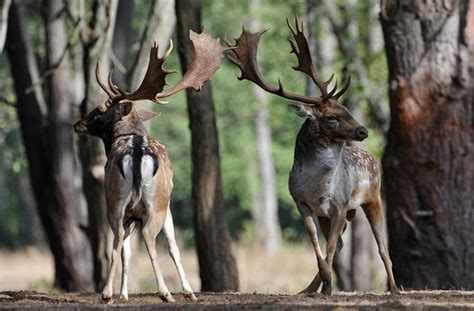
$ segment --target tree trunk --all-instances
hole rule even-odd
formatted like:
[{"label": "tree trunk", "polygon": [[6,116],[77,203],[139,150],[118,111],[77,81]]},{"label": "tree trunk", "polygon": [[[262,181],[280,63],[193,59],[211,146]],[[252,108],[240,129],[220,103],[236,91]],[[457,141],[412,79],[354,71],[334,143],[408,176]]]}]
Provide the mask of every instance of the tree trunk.
[{"label": "tree trunk", "polygon": [[[22,134],[29,165],[31,180],[40,216],[55,262],[55,283],[62,289],[72,291],[88,291],[92,290],[90,258],[90,247],[85,235],[79,227],[75,219],[74,205],[67,202],[72,197],[68,183],[64,184],[60,169],[68,169],[67,158],[71,151],[66,149],[58,150],[59,141],[67,137],[65,130],[71,131],[58,120],[66,107],[60,107],[60,103],[55,99],[51,109],[58,109],[49,121],[57,122],[51,127],[62,133],[56,133],[55,139],[49,136],[51,133],[46,124],[45,108],[43,95],[40,87],[34,87],[30,93],[26,91],[38,81],[38,73],[31,43],[28,38],[25,27],[27,23],[21,4],[13,2],[10,11],[7,39],[7,49],[17,96],[17,111],[21,126]],[[59,7],[50,2],[46,11],[50,17]],[[53,89],[55,83],[52,81]]]},{"label": "tree trunk", "polygon": [[0,0],[0,53],[2,53],[5,43],[6,40],[9,10],[11,4],[11,0]]},{"label": "tree trunk", "polygon": [[[218,137],[210,82],[206,82],[200,92],[188,89],[187,92],[188,110],[190,122],[192,149],[192,201],[194,213],[195,233],[196,244],[199,262],[202,291],[235,291],[239,289],[239,280],[236,262],[232,252],[230,239],[228,234],[224,212],[224,204],[221,180]],[[201,32],[201,0],[186,1],[178,0],[176,4],[176,11],[178,23],[178,38],[179,54],[183,73],[189,68],[192,59],[193,47],[189,37],[189,29]]]},{"label": "tree trunk", "polygon": [[[79,140],[80,152],[80,157],[83,173],[83,187],[88,207],[89,233],[93,253],[94,281],[96,291],[102,290],[107,276],[109,253],[111,246],[111,231],[107,220],[105,198],[103,183],[105,163],[106,159],[102,142],[98,139],[90,137],[81,136]],[[105,101],[106,97],[95,81],[95,68],[97,61],[101,59],[101,77],[103,81],[106,74],[108,60],[107,56],[111,43],[117,7],[117,1],[105,2],[95,0],[93,8],[94,17],[89,25],[90,33],[84,48],[83,64],[85,87],[85,95],[80,107],[82,118],[100,103]]]},{"label": "tree trunk", "polygon": [[[280,250],[282,241],[282,235],[278,215],[278,200],[276,186],[275,168],[272,155],[272,140],[268,114],[267,94],[259,86],[253,85],[253,91],[256,101],[257,108],[254,120],[256,135],[256,147],[258,164],[259,186],[259,190],[254,203],[253,217],[254,217],[258,242],[266,253],[271,254],[275,254]],[[250,30],[254,32],[259,31],[259,22],[254,19],[249,22]],[[258,10],[260,5],[260,0],[251,0],[251,10],[254,12]]]},{"label": "tree trunk", "polygon": [[384,33],[389,72],[391,120],[388,142],[383,161],[388,208],[389,245],[397,283],[406,288],[443,288],[474,289],[474,246],[472,186],[473,159],[472,154],[472,100],[473,80],[470,74],[469,45],[466,25],[468,1],[435,1],[423,2],[413,1],[382,1],[382,25]]},{"label": "tree trunk", "polygon": [[[112,43],[113,53],[116,59],[125,69],[131,46],[134,43],[131,34],[131,28],[133,19],[134,7],[135,2],[127,0],[119,0],[118,2],[117,13],[114,30]],[[124,72],[119,72],[119,70],[115,70],[112,77],[115,84],[124,89],[126,84]]]}]

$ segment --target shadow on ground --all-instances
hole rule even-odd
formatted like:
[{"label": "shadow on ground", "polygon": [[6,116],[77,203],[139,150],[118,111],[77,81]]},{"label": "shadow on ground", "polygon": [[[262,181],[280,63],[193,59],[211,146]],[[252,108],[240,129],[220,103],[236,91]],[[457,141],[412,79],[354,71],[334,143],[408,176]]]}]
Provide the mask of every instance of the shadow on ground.
[{"label": "shadow on ground", "polygon": [[265,294],[259,293],[252,294],[246,293],[197,293],[198,302],[194,303],[186,300],[183,295],[175,294],[176,303],[172,304],[162,302],[158,295],[150,293],[144,294],[134,294],[130,296],[130,301],[126,303],[120,302],[116,296],[111,304],[103,304],[99,294],[76,293],[46,294],[32,291],[6,291],[0,293],[0,309],[28,309],[83,310],[93,310],[113,308],[139,310],[198,310],[202,309],[211,310],[296,310],[307,309],[330,310],[379,310],[402,309],[430,310],[453,309],[469,309],[474,308],[474,291],[408,291],[395,295],[391,295],[387,293],[337,293],[327,298],[321,294],[299,295]]}]

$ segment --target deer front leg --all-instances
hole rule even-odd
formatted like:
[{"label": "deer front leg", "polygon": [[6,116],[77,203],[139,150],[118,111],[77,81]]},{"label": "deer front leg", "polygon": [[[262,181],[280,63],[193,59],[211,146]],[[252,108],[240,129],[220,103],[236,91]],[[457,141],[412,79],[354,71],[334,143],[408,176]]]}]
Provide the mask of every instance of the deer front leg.
[{"label": "deer front leg", "polygon": [[[318,221],[321,229],[325,237],[326,241],[328,241],[330,232],[331,224],[331,219],[324,217],[318,217]],[[301,292],[302,293],[306,293],[317,292],[321,284],[322,281],[319,270],[313,280],[308,287]],[[341,237],[339,237],[337,244],[336,253],[335,251],[334,259],[337,259],[338,254],[341,250],[343,247],[343,242]],[[336,273],[337,275],[338,271],[336,268]],[[326,262],[327,260],[327,256],[325,260]]]},{"label": "deer front leg", "polygon": [[326,262],[329,268],[329,271],[320,271],[321,277],[323,284],[322,293],[326,295],[331,295],[332,291],[331,276],[332,269],[334,257],[336,252],[338,240],[343,232],[344,227],[346,223],[346,211],[340,211],[336,217],[332,219],[331,223],[331,227],[327,241],[326,251],[327,255],[326,258]]},{"label": "deer front leg", "polygon": [[[323,257],[319,243],[317,233],[317,229],[313,219],[313,211],[309,207],[304,204],[297,204],[298,209],[304,221],[306,229],[310,237],[316,256],[318,265],[319,273],[326,271],[325,275],[330,274],[330,269]],[[319,287],[319,283],[317,287],[312,282],[309,286],[300,293],[313,292],[317,291]]]},{"label": "deer front leg", "polygon": [[163,229],[168,243],[170,255],[174,262],[179,275],[182,287],[185,295],[193,301],[198,301],[186,277],[184,269],[181,262],[180,254],[179,249],[176,242],[172,215],[168,204],[167,212]]}]

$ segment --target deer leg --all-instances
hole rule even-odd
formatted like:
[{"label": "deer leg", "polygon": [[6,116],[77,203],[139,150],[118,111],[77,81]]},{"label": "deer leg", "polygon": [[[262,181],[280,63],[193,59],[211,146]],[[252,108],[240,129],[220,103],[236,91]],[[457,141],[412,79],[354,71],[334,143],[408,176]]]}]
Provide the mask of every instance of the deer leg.
[{"label": "deer leg", "polygon": [[153,221],[146,224],[142,231],[142,232],[147,250],[152,264],[158,288],[158,292],[164,301],[169,302],[174,302],[175,300],[172,296],[167,287],[164,280],[158,261],[155,238],[161,229],[161,226],[155,226]]},{"label": "deer leg", "polygon": [[128,229],[125,229],[125,235],[122,250],[121,256],[122,260],[122,275],[121,286],[120,299],[126,301],[128,301],[128,290],[127,286],[128,280],[128,271],[131,254],[130,238],[131,238],[130,232],[130,228],[126,228]]},{"label": "deer leg", "polygon": [[120,220],[112,226],[114,236],[113,243],[113,247],[111,259],[111,263],[109,269],[107,280],[104,288],[102,292],[102,296],[103,300],[111,300],[113,293],[113,284],[114,276],[117,266],[118,262],[118,258],[121,252],[122,247],[125,234],[125,230],[122,224]]},{"label": "deer leg", "polygon": [[179,275],[182,287],[186,296],[190,298],[193,301],[197,301],[193,291],[186,277],[184,269],[181,262],[180,254],[179,249],[176,242],[172,215],[168,204],[167,212],[165,220],[163,229],[168,243],[169,251],[170,255],[174,262]]},{"label": "deer leg", "polygon": [[[325,236],[326,241],[328,241],[330,229],[331,227],[331,221],[329,218],[323,217],[318,217],[318,221],[319,223],[324,236]],[[318,272],[309,286],[304,290],[301,292],[308,293],[313,292],[317,292],[321,284],[322,280],[319,271]],[[337,242],[337,246],[334,258],[336,259],[340,251],[343,247],[343,242],[341,237],[340,236]],[[343,232],[345,230],[345,226],[344,228]],[[327,256],[325,260],[327,261]],[[338,272],[336,269],[336,273]]]},{"label": "deer leg", "polygon": [[329,235],[327,240],[326,251],[327,255],[326,260],[327,265],[328,263],[329,271],[320,271],[321,276],[323,284],[322,293],[326,295],[331,295],[332,292],[331,277],[333,262],[337,247],[337,243],[343,231],[346,224],[346,211],[339,213],[336,217],[332,219],[330,229]]},{"label": "deer leg", "polygon": [[392,269],[392,264],[385,239],[385,225],[383,212],[381,203],[379,201],[374,203],[361,205],[362,207],[371,227],[378,246],[379,253],[383,261],[387,275],[389,285],[389,289],[391,293],[398,293],[399,291],[396,285],[393,274]]},{"label": "deer leg", "polygon": [[[317,229],[313,219],[313,213],[311,209],[305,205],[302,204],[297,206],[302,216],[307,230],[314,248],[317,260],[319,271],[331,271],[323,258],[321,250],[319,244],[317,234]],[[319,287],[319,283],[318,286],[312,282],[307,288],[299,293],[304,293],[313,292],[317,291]]]},{"label": "deer leg", "polygon": [[111,259],[111,263],[109,268],[108,275],[106,283],[102,292],[102,296],[103,300],[107,301],[111,299],[113,294],[113,282],[116,269],[118,262],[119,257],[121,253],[123,243],[125,235],[125,230],[123,226],[123,216],[124,210],[128,201],[128,195],[127,198],[118,199],[112,198],[107,198],[107,205],[113,208],[109,209],[114,211],[113,215],[109,215],[108,219],[112,229],[114,237],[113,242],[113,247]]}]

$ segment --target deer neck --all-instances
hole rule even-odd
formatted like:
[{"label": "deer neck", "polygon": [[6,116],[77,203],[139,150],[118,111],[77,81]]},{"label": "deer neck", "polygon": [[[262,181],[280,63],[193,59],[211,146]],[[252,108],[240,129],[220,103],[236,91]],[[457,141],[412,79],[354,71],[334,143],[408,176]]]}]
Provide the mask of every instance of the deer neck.
[{"label": "deer neck", "polygon": [[342,158],[345,142],[334,142],[313,127],[308,119],[303,125],[298,134],[297,137],[295,149],[295,164],[300,166],[311,165],[313,172],[322,178],[325,176],[334,176],[337,171],[341,168],[343,164]]},{"label": "deer neck", "polygon": [[125,117],[121,120],[112,125],[110,128],[105,130],[102,139],[107,155],[110,151],[113,143],[117,139],[121,137],[131,135],[148,136],[148,132],[143,122],[140,118],[136,109],[134,107],[131,112]]}]

